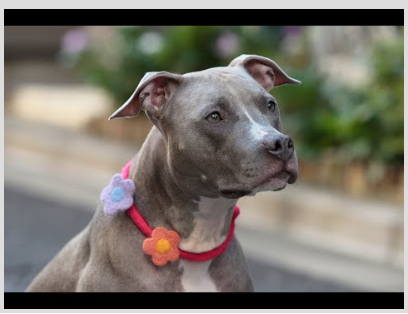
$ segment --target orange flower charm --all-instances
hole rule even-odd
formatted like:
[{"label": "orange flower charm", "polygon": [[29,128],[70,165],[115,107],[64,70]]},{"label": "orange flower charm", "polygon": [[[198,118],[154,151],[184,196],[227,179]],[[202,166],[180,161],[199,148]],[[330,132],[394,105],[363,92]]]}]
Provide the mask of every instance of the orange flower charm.
[{"label": "orange flower charm", "polygon": [[180,241],[180,237],[175,231],[171,231],[166,229],[162,227],[156,227],[152,232],[151,238],[145,239],[143,243],[143,249],[144,253],[152,256],[153,263],[157,266],[161,266],[165,265],[169,261],[176,261],[179,257],[179,251],[178,246]]}]

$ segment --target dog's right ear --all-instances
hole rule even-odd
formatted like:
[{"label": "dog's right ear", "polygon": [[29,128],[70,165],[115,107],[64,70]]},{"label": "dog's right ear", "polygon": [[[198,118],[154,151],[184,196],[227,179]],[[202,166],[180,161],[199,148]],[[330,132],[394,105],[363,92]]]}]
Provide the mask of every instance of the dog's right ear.
[{"label": "dog's right ear", "polygon": [[288,76],[279,66],[276,62],[268,58],[256,55],[247,55],[243,54],[232,61],[229,65],[231,67],[242,67],[268,92],[273,88],[281,85],[288,84],[300,84],[301,82]]},{"label": "dog's right ear", "polygon": [[155,118],[158,119],[160,116],[164,105],[169,99],[177,87],[181,82],[183,77],[180,75],[170,73],[161,71],[163,72],[147,72],[130,98],[117,110],[109,117],[109,120],[117,118],[127,118],[136,117],[139,113],[142,108]]}]

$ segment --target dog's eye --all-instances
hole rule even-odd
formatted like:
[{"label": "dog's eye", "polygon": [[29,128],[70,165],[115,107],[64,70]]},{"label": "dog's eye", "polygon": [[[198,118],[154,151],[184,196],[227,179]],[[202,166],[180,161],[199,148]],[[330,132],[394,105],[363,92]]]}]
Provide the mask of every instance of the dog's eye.
[{"label": "dog's eye", "polygon": [[272,110],[270,111],[274,112],[276,108],[276,102],[273,100],[269,100],[267,106],[268,110]]},{"label": "dog's eye", "polygon": [[222,119],[219,112],[213,112],[209,115],[208,115],[206,119],[213,122],[218,122],[222,120]]}]

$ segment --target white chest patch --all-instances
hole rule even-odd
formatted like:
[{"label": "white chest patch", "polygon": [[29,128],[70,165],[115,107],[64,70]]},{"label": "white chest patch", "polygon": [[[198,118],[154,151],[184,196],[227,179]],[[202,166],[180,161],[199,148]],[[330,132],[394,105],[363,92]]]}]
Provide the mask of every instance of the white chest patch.
[{"label": "white chest patch", "polygon": [[182,239],[179,246],[183,250],[198,253],[209,251],[222,244],[225,240],[227,235],[223,235],[223,229],[226,222],[226,216],[228,213],[228,207],[233,206],[234,201],[221,198],[212,198],[200,197],[200,201],[198,203],[199,210],[193,214],[194,216],[194,229],[187,239]]},{"label": "white chest patch", "polygon": [[207,261],[203,262],[193,262],[186,260],[180,260],[180,265],[183,271],[181,282],[185,292],[217,292],[215,284],[211,278],[208,270],[212,260]]}]

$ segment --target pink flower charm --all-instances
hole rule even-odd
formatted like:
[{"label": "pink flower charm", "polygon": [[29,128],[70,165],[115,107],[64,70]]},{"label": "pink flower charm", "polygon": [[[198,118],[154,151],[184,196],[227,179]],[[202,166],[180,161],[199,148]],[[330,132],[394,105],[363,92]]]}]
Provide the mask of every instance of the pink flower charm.
[{"label": "pink flower charm", "polygon": [[134,197],[135,187],[133,181],[129,179],[124,180],[120,174],[115,174],[112,178],[110,184],[104,188],[100,196],[101,201],[103,202],[105,215],[112,216],[120,211],[124,211],[130,208],[134,202],[133,195]]}]

